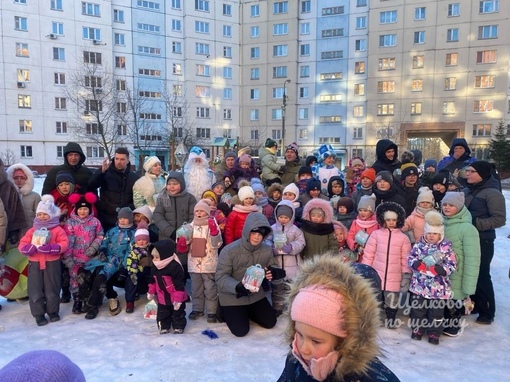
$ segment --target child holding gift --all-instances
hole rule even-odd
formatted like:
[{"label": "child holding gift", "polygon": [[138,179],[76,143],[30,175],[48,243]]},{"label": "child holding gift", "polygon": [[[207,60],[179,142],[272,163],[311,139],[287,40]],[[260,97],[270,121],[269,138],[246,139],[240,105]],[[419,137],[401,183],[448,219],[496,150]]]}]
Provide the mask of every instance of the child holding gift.
[{"label": "child holding gift", "polygon": [[362,262],[364,246],[365,246],[367,240],[371,233],[380,228],[379,224],[374,213],[375,209],[375,203],[376,199],[374,195],[362,196],[358,205],[358,215],[350,227],[347,239],[347,244],[351,250],[356,252],[358,255],[359,262]]}]

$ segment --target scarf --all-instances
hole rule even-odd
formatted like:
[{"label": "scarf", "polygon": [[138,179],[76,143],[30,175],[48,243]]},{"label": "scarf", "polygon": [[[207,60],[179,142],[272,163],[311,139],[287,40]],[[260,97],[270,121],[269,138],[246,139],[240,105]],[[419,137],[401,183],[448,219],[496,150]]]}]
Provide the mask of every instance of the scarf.
[{"label": "scarf", "polygon": [[257,200],[257,206],[259,206],[263,207],[269,204],[268,201],[268,197],[266,196],[264,197],[258,197]]},{"label": "scarf", "polygon": [[306,232],[309,233],[317,235],[328,235],[334,233],[334,225],[331,223],[314,223],[308,220],[303,220],[302,223],[301,229]]},{"label": "scarf", "polygon": [[239,205],[235,205],[233,208],[233,210],[237,212],[244,213],[258,212],[258,206],[256,205],[247,206]]},{"label": "scarf", "polygon": [[192,224],[196,226],[204,226],[208,225],[208,222],[209,216],[201,218],[194,217]]},{"label": "scarf", "polygon": [[307,374],[311,376],[318,381],[323,381],[334,371],[339,359],[339,355],[337,351],[331,351],[327,356],[323,357],[317,359],[313,358],[310,361],[310,366],[306,363],[299,352],[297,345],[296,335],[292,344],[292,353],[296,359],[300,362]]},{"label": "scarf", "polygon": [[432,208],[434,207],[426,208],[425,208],[417,206],[416,209],[416,211],[422,214],[423,216],[428,212],[434,209]]},{"label": "scarf", "polygon": [[359,218],[356,219],[356,224],[365,230],[374,226],[378,224],[377,220],[375,219],[363,220]]},{"label": "scarf", "polygon": [[153,260],[153,263],[156,268],[160,270],[166,267],[174,258],[174,256],[172,256],[163,260]]},{"label": "scarf", "polygon": [[34,219],[33,227],[37,230],[37,229],[46,228],[50,230],[60,225],[60,216],[56,216],[58,217],[54,217],[47,221],[43,221],[39,220],[36,216]]}]

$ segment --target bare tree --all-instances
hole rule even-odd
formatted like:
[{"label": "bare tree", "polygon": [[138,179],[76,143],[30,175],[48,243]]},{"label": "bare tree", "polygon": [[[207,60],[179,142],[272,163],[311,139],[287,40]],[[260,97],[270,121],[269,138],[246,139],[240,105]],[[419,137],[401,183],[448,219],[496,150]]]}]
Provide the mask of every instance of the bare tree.
[{"label": "bare tree", "polygon": [[119,97],[118,84],[110,70],[104,65],[84,63],[78,66],[77,70],[72,73],[65,91],[67,98],[76,106],[75,119],[70,122],[70,128],[74,136],[81,141],[89,142],[99,148],[98,156],[112,157],[115,146],[124,145],[127,140],[126,126],[119,123],[123,114],[127,113],[127,102]]},{"label": "bare tree", "polygon": [[0,153],[0,158],[3,162],[5,167],[8,167],[18,162],[18,158],[13,150],[12,150],[8,148],[6,150]]}]

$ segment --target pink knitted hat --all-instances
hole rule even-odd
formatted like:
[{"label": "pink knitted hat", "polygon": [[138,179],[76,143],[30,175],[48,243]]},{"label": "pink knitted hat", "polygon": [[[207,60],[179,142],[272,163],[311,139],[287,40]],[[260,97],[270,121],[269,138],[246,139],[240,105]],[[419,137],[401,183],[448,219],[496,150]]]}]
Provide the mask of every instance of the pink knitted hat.
[{"label": "pink knitted hat", "polygon": [[343,300],[342,295],[333,290],[317,285],[311,285],[300,290],[292,302],[291,311],[291,320],[298,321],[342,338],[347,337],[347,332],[344,323],[344,313],[342,308]]}]

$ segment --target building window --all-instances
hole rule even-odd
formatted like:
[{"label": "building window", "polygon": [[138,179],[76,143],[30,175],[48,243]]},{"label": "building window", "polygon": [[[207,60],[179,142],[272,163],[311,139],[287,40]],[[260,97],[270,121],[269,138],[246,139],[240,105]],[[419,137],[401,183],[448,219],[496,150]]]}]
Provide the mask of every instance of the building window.
[{"label": "building window", "polygon": [[205,12],[209,12],[209,1],[207,0],[195,0],[195,10],[203,11]]},{"label": "building window", "polygon": [[94,64],[101,65],[102,63],[102,57],[101,53],[95,52],[91,52],[85,51],[83,52],[84,58],[84,63]]},{"label": "building window", "polygon": [[304,0],[302,1],[301,2],[301,13],[310,13],[311,11],[311,1],[309,0]]},{"label": "building window", "polygon": [[222,8],[223,9],[222,14],[225,16],[232,16],[232,6],[229,4],[224,4],[223,3]]},{"label": "building window", "polygon": [[258,140],[259,138],[259,131],[257,130],[251,130],[250,133],[250,139],[253,140]]},{"label": "building window", "polygon": [[412,63],[412,68],[414,69],[423,68],[424,66],[424,56],[422,55],[416,55],[418,56],[413,56]]},{"label": "building window", "polygon": [[232,27],[229,25],[223,25],[223,36],[226,37],[232,37]]},{"label": "building window", "polygon": [[209,34],[209,23],[200,21],[195,21],[195,32]]},{"label": "building window", "polygon": [[254,47],[250,49],[250,58],[253,59],[258,59],[260,56],[260,48],[258,47]]},{"label": "building window", "polygon": [[450,28],[452,29],[447,29],[447,37],[446,41],[449,42],[458,42],[459,40],[458,32],[458,28]]},{"label": "building window", "polygon": [[458,17],[460,14],[460,3],[453,3],[448,5],[448,17]]},{"label": "building window", "polygon": [[100,15],[100,8],[99,4],[90,3],[88,2],[82,2],[82,14],[84,15],[95,16],[99,17]]},{"label": "building window", "polygon": [[16,43],[16,56],[21,57],[29,57],[29,48],[28,43]]},{"label": "building window", "polygon": [[[259,120],[259,110],[257,109],[251,109],[250,112],[250,119],[251,121],[255,121]],[[258,140],[258,137],[257,138]]]},{"label": "building window", "polygon": [[380,18],[379,23],[381,24],[396,23],[397,21],[397,11],[395,10],[391,10],[393,11],[388,11],[380,12]]},{"label": "building window", "polygon": [[277,129],[273,129],[275,130],[272,130],[271,137],[273,140],[280,140],[281,138],[281,130]]},{"label": "building window", "polygon": [[172,31],[180,32],[182,29],[182,24],[181,20],[172,19]]},{"label": "building window", "polygon": [[64,34],[64,24],[59,22],[52,22],[52,33],[56,35],[63,36]]},{"label": "building window", "polygon": [[22,133],[32,133],[32,121],[30,120],[19,120],[19,132]]},{"label": "building window", "polygon": [[453,101],[446,101],[444,102],[443,103],[443,114],[446,115],[455,114],[455,102]]},{"label": "building window", "polygon": [[456,77],[449,77],[445,78],[445,83],[444,90],[450,91],[451,90],[456,90]]},{"label": "building window", "polygon": [[299,129],[298,136],[300,140],[308,139],[308,129],[306,128],[302,128],[304,129]]},{"label": "building window", "polygon": [[175,96],[182,96],[183,94],[183,85],[173,85],[172,90],[172,94]]},{"label": "building window", "polygon": [[224,88],[223,91],[223,98],[229,100],[233,99],[232,98],[232,88]]},{"label": "building window", "polygon": [[396,46],[396,34],[388,34],[386,35],[380,35],[379,38],[379,47],[389,47]]},{"label": "building window", "polygon": [[473,126],[472,135],[476,137],[477,136],[491,136],[491,132],[492,126],[491,124],[473,124]]},{"label": "building window", "polygon": [[196,54],[205,55],[209,55],[210,49],[210,48],[209,44],[201,43],[195,43],[195,52]]},{"label": "building window", "polygon": [[56,147],[57,151],[57,158],[63,158],[64,156],[64,146],[60,146],[60,145]]},{"label": "building window", "polygon": [[259,38],[260,36],[260,27],[258,26],[252,26],[250,29],[250,37],[253,38]]},{"label": "building window", "polygon": [[273,55],[274,57],[278,57],[287,56],[288,54],[288,47],[285,43],[285,45],[274,45],[273,48]]},{"label": "building window", "polygon": [[308,65],[304,65],[300,67],[300,78],[308,78],[310,75],[310,67]]},{"label": "building window", "polygon": [[299,118],[300,119],[308,119],[309,115],[309,109],[307,108],[299,108],[298,112]]},{"label": "building window", "polygon": [[30,70],[28,69],[17,69],[17,81],[20,82],[26,82],[30,81]]},{"label": "building window", "polygon": [[20,156],[23,158],[30,158],[34,155],[33,154],[32,146],[21,145],[20,148]]},{"label": "building window", "polygon": [[223,57],[228,58],[232,58],[232,48],[228,46],[224,46],[223,49]]},{"label": "building window", "polygon": [[327,143],[336,144],[334,143],[339,144],[340,142],[340,138],[338,137],[319,137],[319,143],[321,144],[325,144]]},{"label": "building window", "polygon": [[307,87],[300,87],[299,90],[299,98],[308,98],[309,94],[309,88]]},{"label": "building window", "polygon": [[159,55],[161,54],[161,50],[160,48],[145,46],[138,46],[138,53],[142,54],[153,55]]},{"label": "building window", "polygon": [[480,0],[479,12],[482,13],[491,13],[498,12],[499,10],[499,0],[482,0],[481,2]]},{"label": "building window", "polygon": [[[319,122],[320,124],[331,123],[341,123],[341,116],[337,115],[332,115],[334,116],[320,116],[319,118]],[[324,138],[319,138],[319,143],[326,143],[320,140]],[[335,138],[338,139],[338,144],[340,139],[340,138]]]},{"label": "building window", "polygon": [[231,79],[232,77],[232,68],[230,67],[224,67],[223,70],[223,78],[227,79]]},{"label": "building window", "polygon": [[195,96],[201,98],[206,98],[210,97],[210,87],[208,86],[195,85]]},{"label": "building window", "polygon": [[419,92],[423,91],[423,80],[421,79],[413,79],[411,82],[411,91],[414,92]]},{"label": "building window", "polygon": [[223,119],[226,120],[231,120],[232,118],[232,110],[230,109],[223,109]]},{"label": "building window", "polygon": [[475,100],[473,106],[473,112],[476,113],[482,113],[489,112],[493,110],[493,100]]},{"label": "building window", "polygon": [[253,80],[258,80],[260,77],[260,72],[259,68],[252,68],[250,71],[250,79]]},{"label": "building window", "polygon": [[114,44],[117,45],[124,46],[125,44],[125,35],[120,33],[114,33]]},{"label": "building window", "polygon": [[353,117],[358,118],[364,117],[364,106],[362,105],[358,105],[360,106],[354,106],[353,109]]},{"label": "building window", "polygon": [[182,47],[181,42],[172,41],[172,53],[181,54],[182,52]]},{"label": "building window", "polygon": [[337,51],[329,51],[321,52],[321,60],[339,59],[343,58],[343,50],[339,50]]},{"label": "building window", "polygon": [[29,95],[23,95],[19,94],[18,97],[18,108],[31,108],[31,96]]},{"label": "building window", "polygon": [[324,103],[337,102],[341,102],[341,95],[339,94],[327,94],[325,95],[321,95],[319,98],[319,102]]},{"label": "building window", "polygon": [[137,29],[140,31],[155,33],[160,33],[160,26],[151,24],[143,23],[137,23]]},{"label": "building window", "polygon": [[359,52],[364,51],[366,51],[366,40],[364,39],[358,39],[360,40],[355,40],[355,51]]},{"label": "building window", "polygon": [[[363,154],[363,149],[352,149],[352,157],[358,157],[362,158],[364,157]],[[360,0],[358,0],[359,3]]]},{"label": "building window", "polygon": [[26,0],[14,0],[14,3],[19,4],[26,4]]},{"label": "building window", "polygon": [[258,5],[251,5],[250,8],[250,17],[259,17],[260,15],[260,6]]},{"label": "building window", "polygon": [[258,100],[259,98],[259,89],[257,88],[252,88],[254,89],[250,89],[250,99],[253,100]]},{"label": "building window", "polygon": [[57,85],[65,85],[66,81],[66,77],[65,73],[61,73],[55,72],[54,75],[54,84]]},{"label": "building window", "polygon": [[[62,1],[63,0],[51,0],[50,3],[50,9],[53,10],[57,10],[61,11],[63,10]],[[26,1],[25,2],[26,4]]]},{"label": "building window", "polygon": [[354,94],[358,96],[364,96],[365,94],[365,85],[364,83],[354,84]]},{"label": "building window", "polygon": [[367,20],[366,16],[361,16],[363,17],[357,17],[356,20],[356,29],[366,29],[367,25]]},{"label": "building window", "polygon": [[91,135],[95,135],[102,134],[103,132],[103,130],[100,124],[96,123],[87,123],[85,124],[86,130],[86,134]]},{"label": "building window", "polygon": [[101,39],[101,30],[98,28],[87,27],[83,27],[82,30],[82,35],[83,39],[93,40],[100,41]]},{"label": "building window", "polygon": [[288,33],[288,24],[286,23],[280,23],[278,24],[273,24],[273,35],[287,35]]},{"label": "building window", "polygon": [[172,10],[173,9],[181,9],[181,0],[172,0],[171,3]]},{"label": "building window", "polygon": [[125,69],[126,67],[126,60],[124,56],[115,56],[115,67],[118,68]]},{"label": "building window", "polygon": [[306,35],[310,34],[310,23],[308,22],[304,22],[300,24],[300,34],[302,35]]},{"label": "building window", "polygon": [[[149,98],[159,99],[161,98],[161,94],[160,92],[145,90],[140,90],[138,93],[140,97]],[[125,112],[124,110],[123,112]]]},{"label": "building window", "polygon": [[175,64],[177,63],[173,64],[172,69],[173,74],[178,75],[182,75],[182,68],[181,64]]},{"label": "building window", "polygon": [[378,84],[378,93],[394,93],[395,91],[395,81],[391,80],[393,81],[379,81]]},{"label": "building window", "polygon": [[279,66],[277,67],[273,67],[273,78],[286,78],[287,76],[287,67],[285,66]]},{"label": "building window", "polygon": [[496,55],[496,50],[486,50],[484,51],[478,51],[477,54],[477,64],[495,63],[496,61],[497,53]]},{"label": "building window", "polygon": [[415,20],[425,20],[426,18],[426,8],[424,7],[418,7],[416,8],[415,9]]},{"label": "building window", "polygon": [[196,67],[196,75],[199,76],[205,76],[209,77],[210,75],[210,67],[209,65],[197,64]]},{"label": "building window", "polygon": [[53,48],[53,60],[61,61],[65,61],[65,49],[63,48]]},{"label": "building window", "polygon": [[279,2],[275,2],[273,5],[273,14],[286,13],[288,12],[288,1],[281,1]]},{"label": "building window", "polygon": [[424,44],[425,42],[425,31],[418,31],[414,32],[414,44]]},{"label": "building window", "polygon": [[205,138],[209,139],[210,137],[210,128],[197,128],[196,130],[196,134],[197,138]]},{"label": "building window", "polygon": [[364,74],[365,72],[365,61],[358,61],[360,62],[355,62],[355,74]]},{"label": "building window", "polygon": [[105,154],[104,149],[105,148],[101,147],[93,146],[94,147],[87,146],[86,149],[87,157],[90,158],[103,158]]},{"label": "building window", "polygon": [[394,115],[394,104],[392,103],[388,103],[390,104],[378,104],[377,107],[377,115],[379,116]]},{"label": "building window", "polygon": [[343,73],[341,72],[333,72],[329,73],[321,73],[319,78],[321,82],[322,81],[337,81],[342,79],[343,77]]},{"label": "building window", "polygon": [[475,77],[475,88],[494,88],[495,86],[495,76],[493,75],[481,75]]},{"label": "building window", "polygon": [[102,110],[102,101],[94,100],[86,100],[85,103],[85,110],[91,112],[89,111],[97,112],[101,112]]},{"label": "building window", "polygon": [[120,23],[124,23],[124,12],[123,10],[115,9],[113,11],[113,21],[116,22]]},{"label": "building window", "polygon": [[446,56],[446,66],[456,66],[457,64],[458,57],[458,53],[447,53]]},{"label": "building window", "polygon": [[498,37],[498,26],[496,25],[490,25],[486,26],[479,26],[478,29],[478,39],[493,39]]},{"label": "building window", "polygon": [[59,121],[57,121],[55,126],[56,128],[56,134],[67,134],[67,122]]},{"label": "building window", "polygon": [[411,110],[410,114],[413,115],[421,115],[422,113],[422,103],[420,102],[414,102],[412,103],[411,104]]},{"label": "building window", "polygon": [[139,117],[140,119],[155,120],[160,120],[162,119],[162,115],[161,114],[153,113],[139,113]]},{"label": "building window", "polygon": [[353,130],[353,139],[362,139],[363,137],[363,128],[361,127],[354,127]]},{"label": "building window", "polygon": [[140,7],[149,9],[154,10],[159,10],[160,8],[160,4],[155,2],[142,0],[137,0],[137,6]]},{"label": "building window", "polygon": [[390,70],[394,70],[395,68],[395,58],[380,58],[378,62],[378,70],[381,71]]},{"label": "building window", "polygon": [[340,14],[344,14],[344,6],[334,6],[336,7],[332,7],[322,8],[322,16],[336,15]]},{"label": "building window", "polygon": [[309,56],[310,54],[310,44],[301,44],[300,47],[300,56]]},{"label": "building window", "polygon": [[27,31],[27,18],[25,17],[16,16],[14,17],[15,25],[15,29],[21,31]]}]

